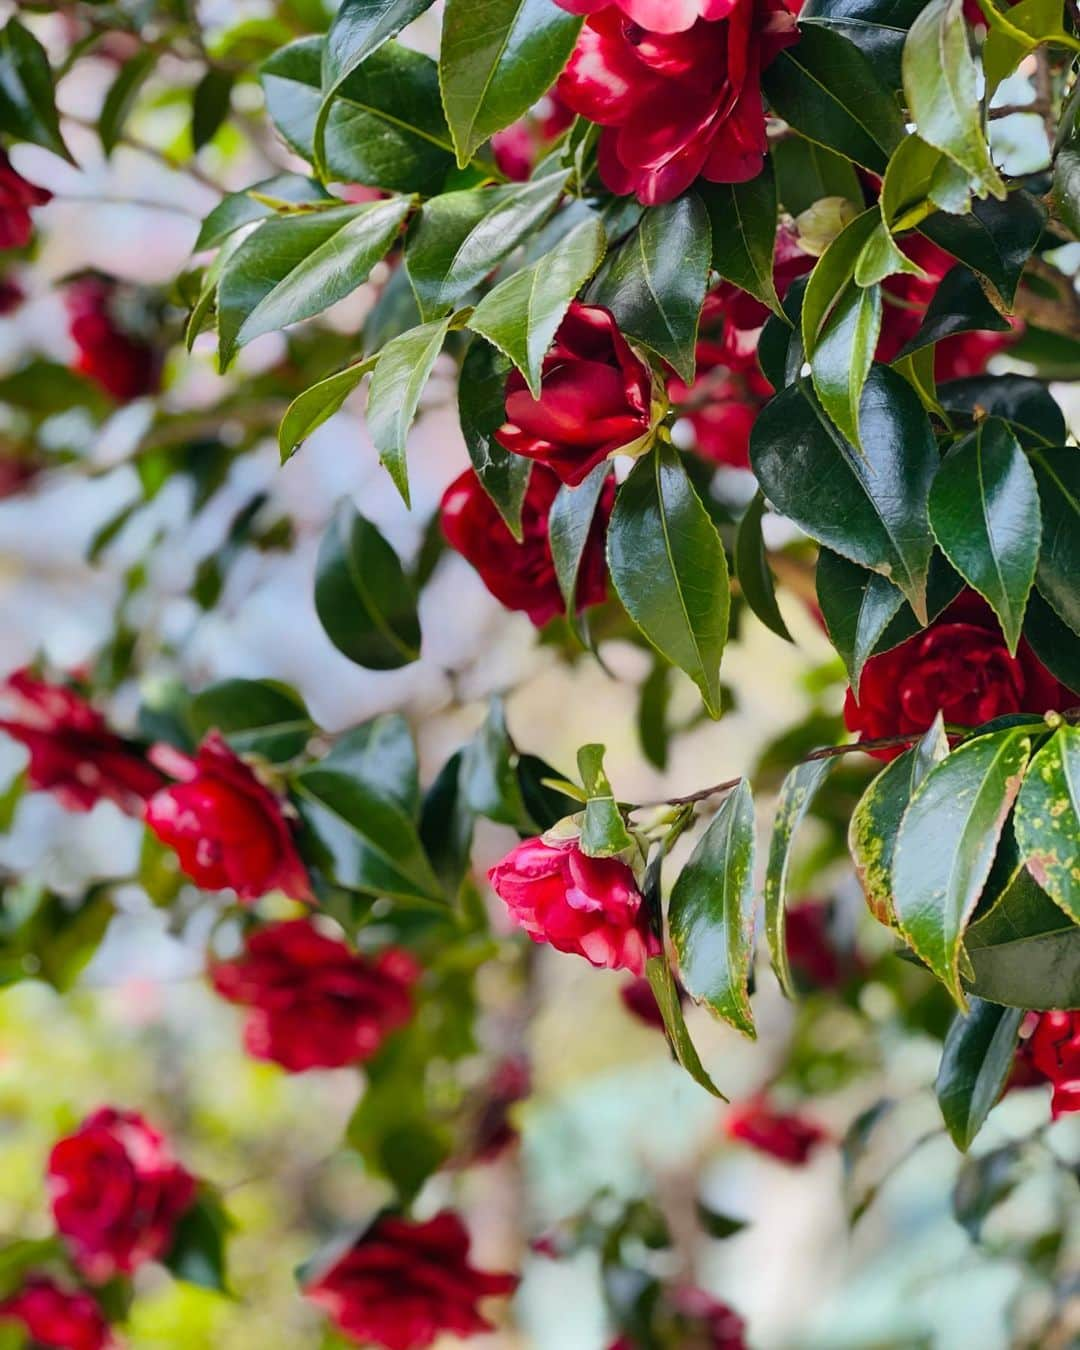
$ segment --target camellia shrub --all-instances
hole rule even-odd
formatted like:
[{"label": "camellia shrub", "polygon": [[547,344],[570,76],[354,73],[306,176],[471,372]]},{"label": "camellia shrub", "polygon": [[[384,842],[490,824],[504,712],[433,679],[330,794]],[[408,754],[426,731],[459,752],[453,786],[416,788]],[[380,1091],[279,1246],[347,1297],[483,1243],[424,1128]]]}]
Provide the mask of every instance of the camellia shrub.
[{"label": "camellia shrub", "polygon": [[[580,979],[617,979],[626,1014],[651,1027],[703,1093],[732,1097],[724,1061],[694,1005],[753,1041],[763,998],[795,1002],[785,1051],[761,1057],[757,1089],[715,1109],[725,1139],[796,1167],[841,1142],[852,1174],[895,1103],[889,1096],[826,1125],[806,1099],[860,1074],[814,1030],[842,1015],[868,1044],[884,990],[892,1039],[935,1044],[937,1124],[965,1154],[1003,1095],[1038,1094],[1037,1125],[962,1162],[952,1204],[974,1241],[1040,1155],[1076,1214],[1076,1163],[1044,1142],[1052,1121],[1080,1110],[1080,455],[1065,420],[1080,367],[1078,13],[1056,0],[377,0],[285,0],[253,10],[77,0],[61,7],[26,5],[0,32],[2,310],[15,325],[30,286],[58,291],[68,331],[68,359],[27,354],[4,373],[0,487],[9,511],[65,476],[92,475],[94,439],[129,413],[139,491],[90,541],[92,566],[181,479],[193,531],[239,461],[272,440],[302,474],[306,440],[348,404],[363,414],[387,484],[419,513],[419,549],[397,551],[360,499],[343,501],[322,534],[308,603],[340,657],[379,678],[378,716],[349,728],[318,726],[300,692],[273,678],[192,679],[180,645],[139,609],[157,541],[147,526],[107,643],[78,669],[45,660],[5,673],[0,728],[22,756],[2,809],[13,830],[37,793],[78,814],[107,803],[144,833],[138,868],[65,894],[5,862],[2,979],[73,987],[132,889],[202,938],[207,986],[236,1009],[236,1042],[283,1074],[359,1070],[345,1147],[385,1199],[308,1259],[297,1277],[331,1344],[413,1350],[507,1326],[520,1272],[481,1261],[446,1179],[514,1151],[532,1092],[527,1033],[541,960],[576,963]],[[0,1343],[91,1350],[120,1345],[145,1267],[227,1290],[230,1204],[138,1100],[108,1102],[50,1142],[40,1222],[0,1251]],[[548,745],[516,740],[503,700],[455,692],[469,730],[434,766],[405,683],[425,654],[428,588],[467,563],[496,602],[537,629],[532,658],[636,682],[638,753],[659,772],[678,745],[681,780],[665,800],[627,801],[597,742],[554,764]],[[754,1325],[665,1255],[679,1241],[665,1195],[582,1196],[575,1215],[522,1236],[540,1261],[591,1252],[602,1277],[611,1350],[753,1346]],[[72,168],[127,146],[214,200],[186,266],[167,287],[45,269],[52,195]],[[693,751],[709,720],[728,717],[754,689],[724,668],[729,638],[767,657],[796,630],[818,632],[835,656],[806,676],[812,712],[794,727],[781,711],[749,773]],[[191,608],[212,615],[238,568],[294,548],[294,523],[253,493],[193,575]],[[1030,1345],[1074,1344],[1077,1245],[1051,1229],[1012,1253],[1043,1291]],[[469,465],[429,490],[408,446],[433,371],[443,399],[451,381]],[[691,1218],[715,1241],[745,1224],[698,1203]],[[188,398],[184,373],[213,348],[217,366]],[[171,132],[145,136],[145,109],[165,109]],[[272,360],[248,362],[246,348],[273,333]],[[493,1017],[518,1027],[511,1042],[489,1035]],[[364,287],[365,311],[339,307]]]}]

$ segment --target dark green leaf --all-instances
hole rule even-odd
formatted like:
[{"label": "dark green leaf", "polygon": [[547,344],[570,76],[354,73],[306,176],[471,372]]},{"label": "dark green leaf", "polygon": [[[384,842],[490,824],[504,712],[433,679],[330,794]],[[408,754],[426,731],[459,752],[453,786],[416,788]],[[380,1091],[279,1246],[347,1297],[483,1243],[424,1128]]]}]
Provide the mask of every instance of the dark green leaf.
[{"label": "dark green leaf", "polygon": [[823,146],[798,134],[792,133],[772,145],[771,154],[775,170],[780,201],[789,214],[796,216],[823,198],[834,197],[862,204],[862,191],[854,168],[848,160]]},{"label": "dark green leaf", "polygon": [[374,369],[377,359],[373,357],[348,367],[322,380],[299,395],[290,404],[280,424],[278,437],[281,462],[286,462],[306,438],[338,411],[363,378]]},{"label": "dark green leaf", "polygon": [[904,120],[893,94],[882,84],[870,60],[840,33],[810,24],[801,31],[799,44],[782,52],[763,74],[762,87],[773,110],[803,136],[877,173],[883,172],[889,156],[905,133]]},{"label": "dark green leaf", "polygon": [[578,766],[587,797],[581,828],[580,847],[587,856],[608,858],[634,849],[634,841],[628,832],[603,766],[604,747],[598,743],[581,746],[578,752]]},{"label": "dark green leaf", "polygon": [[728,628],[730,598],[727,565],[720,536],[688,478],[677,454],[670,445],[660,445],[639,461],[619,491],[608,531],[608,556],[612,580],[627,613],[657,650],[687,673],[699,687],[707,710],[715,718],[721,714],[719,667]]},{"label": "dark green leaf", "polygon": [[1042,597],[1036,588],[1030,594],[1024,625],[1024,635],[1038,658],[1057,679],[1080,697],[1080,636],[1061,620],[1053,609]]},{"label": "dark green leaf", "polygon": [[201,739],[211,730],[219,730],[238,753],[253,753],[274,761],[290,760],[303,750],[315,728],[305,704],[298,694],[288,686],[272,680],[228,679],[210,686],[194,696],[190,704],[189,719],[196,737]]},{"label": "dark green leaf", "polygon": [[581,564],[594,523],[598,505],[611,471],[611,465],[606,460],[595,467],[579,486],[573,488],[562,485],[549,511],[548,530],[555,571],[564,600],[568,617],[577,631],[577,590]]},{"label": "dark green leaf", "polygon": [[521,510],[532,466],[530,459],[506,450],[496,441],[494,433],[505,423],[505,386],[511,363],[485,341],[473,340],[462,364],[458,386],[458,408],[462,432],[472,465],[484,489],[495,505],[515,538],[521,539]]},{"label": "dark green leaf", "polygon": [[1022,1174],[1022,1158],[1020,1144],[1010,1143],[999,1148],[966,1160],[957,1180],[953,1193],[953,1210],[955,1219],[965,1230],[973,1241],[978,1241],[984,1221],[994,1207],[1008,1197],[1020,1182]]},{"label": "dark green leaf", "polygon": [[764,170],[748,182],[729,184],[700,183],[698,190],[708,212],[711,227],[712,267],[721,277],[754,296],[779,315],[783,313],[773,280],[773,265],[778,211],[776,186],[771,165],[767,160]]},{"label": "dark green leaf", "polygon": [[691,192],[668,204],[647,209],[635,231],[609,257],[589,292],[590,302],[611,309],[623,333],[672,365],[687,384],[693,381],[696,362],[695,353],[699,317],[707,286],[711,254],[710,217],[697,194]]},{"label": "dark green leaf", "polygon": [[63,139],[56,107],[52,74],[46,52],[41,43],[13,16],[0,32],[0,129],[16,140],[27,141],[45,148],[74,164],[74,160]]},{"label": "dark green leaf", "polygon": [[903,49],[902,67],[905,98],[921,140],[947,154],[969,177],[972,189],[981,197],[991,194],[1003,200],[1006,191],[991,158],[978,90],[979,69],[970,49],[970,40],[963,14],[963,0],[931,0],[913,22]]},{"label": "dark green leaf", "polygon": [[424,319],[441,317],[483,280],[524,238],[530,236],[556,208],[569,176],[563,171],[521,184],[449,192],[427,201],[410,228],[405,251],[406,267]]},{"label": "dark green leaf", "polygon": [[848,837],[849,849],[870,910],[879,922],[891,926],[896,922],[893,903],[892,867],[901,820],[914,792],[934,765],[947,757],[949,749],[940,712],[934,723],[918,744],[889,763],[869,785],[851,816]]},{"label": "dark green leaf", "polygon": [[702,1063],[687,1029],[677,986],[666,955],[649,958],[646,965],[646,975],[662,1017],[670,1046],[677,1060],[693,1079],[714,1096],[727,1100],[715,1085]]},{"label": "dark green leaf", "polygon": [[642,752],[648,762],[662,771],[667,768],[669,743],[672,733],[668,723],[668,714],[672,690],[672,668],[666,660],[656,655],[651,670],[639,689],[637,722],[638,736]]},{"label": "dark green leaf", "polygon": [[461,778],[466,799],[471,810],[477,815],[527,832],[532,825],[525,807],[517,773],[517,754],[507,731],[504,708],[500,699],[494,698],[490,702],[485,721],[463,751]]},{"label": "dark green leaf", "polygon": [[1080,923],[1080,868],[1077,864],[1077,853],[1080,846],[1080,729],[1064,723],[1033,759],[1018,797],[1014,825],[1017,840],[1026,867],[1037,883],[1076,923]]},{"label": "dark green leaf", "polygon": [[1073,1009],[1080,1005],[1080,927],[1040,889],[1025,867],[1020,867],[1011,884],[988,914],[969,926],[964,942],[975,977],[968,983],[972,995],[1019,1009]]},{"label": "dark green leaf", "polygon": [[1056,215],[1074,235],[1080,237],[1080,139],[1072,135],[1059,149],[1055,158],[1053,170],[1052,202]]},{"label": "dark green leaf", "polygon": [[874,68],[889,88],[899,89],[901,81],[901,56],[907,31],[922,7],[923,0],[808,0],[799,13],[800,25],[821,25],[840,33],[869,57]]},{"label": "dark green leaf", "polygon": [[218,324],[221,368],[227,368],[238,348],[256,337],[320,313],[355,290],[392,245],[411,206],[407,198],[396,198],[357,206],[342,206],[319,212],[267,219],[239,245],[224,267],[218,289]]},{"label": "dark green leaf", "polygon": [[764,495],[758,490],[738,525],[734,550],[734,570],[742,593],[753,613],[774,633],[789,642],[793,641],[781,614],[776,599],[774,578],[769,567],[761,527],[765,506]]},{"label": "dark green leaf", "polygon": [[372,442],[406,504],[410,502],[406,457],[406,443],[425,385],[446,338],[448,319],[422,325],[392,340],[380,354],[371,379],[367,407],[367,423]]},{"label": "dark green leaf", "polygon": [[1035,477],[1020,444],[1004,422],[988,418],[948,453],[934,481],[929,498],[929,518],[937,541],[953,566],[987,601],[1000,620],[1010,653],[1015,653],[1038,560],[1041,520]]},{"label": "dark green leaf", "polygon": [[98,120],[98,133],[104,155],[109,158],[123,132],[124,126],[137,98],[142,85],[152,72],[157,61],[157,52],[152,48],[143,48],[121,66],[104,98]]},{"label": "dark green leaf", "polygon": [[1059,43],[1077,50],[1080,45],[1063,27],[1063,10],[1056,0],[1020,0],[1016,5],[1004,4],[1001,8],[991,3],[980,6],[990,27],[982,52],[988,100],[1006,77],[1012,74],[1024,56],[1046,42]]},{"label": "dark green leaf", "polygon": [[463,755],[460,751],[449,759],[425,795],[420,820],[420,838],[434,870],[450,898],[455,898],[468,871],[475,818],[466,800],[461,780]]},{"label": "dark green leaf", "polygon": [[902,593],[885,576],[870,571],[827,549],[820,549],[816,572],[816,593],[830,639],[844,663],[854,695],[858,698],[859,684],[863,667],[904,602]]},{"label": "dark green leaf", "polygon": [[1023,1011],[1004,1007],[975,998],[971,1000],[969,1012],[955,1017],[945,1042],[935,1087],[943,1118],[954,1143],[963,1151],[967,1150],[1001,1094],[1013,1063]]},{"label": "dark green leaf", "polygon": [[770,949],[772,967],[785,994],[793,998],[794,992],[788,958],[786,936],[786,913],[788,880],[794,838],[818,791],[834,767],[833,759],[825,758],[797,764],[785,777],[777,801],[764,885],[765,905],[765,930]]},{"label": "dark green leaf", "polygon": [[693,997],[736,1028],[753,1038],[755,1031],[748,987],[753,951],[755,900],[754,875],[754,807],[749,785],[744,779],[728,794],[674,884],[669,909],[669,926],[684,986]]},{"label": "dark green leaf", "polygon": [[931,344],[957,333],[976,330],[987,331],[1007,331],[1010,326],[989,301],[983,289],[973,274],[963,267],[954,267],[938,284],[918,331],[904,347],[896,359],[901,359]]},{"label": "dark green leaf", "polygon": [[1040,593],[1074,632],[1080,634],[1080,462],[1080,448],[1067,447],[1056,449],[1038,449],[1031,456],[1042,509],[1043,529],[1037,576]]},{"label": "dark green leaf", "polygon": [[[439,98],[437,66],[428,56],[389,41],[344,80],[328,108],[324,138],[326,168],[329,179],[362,183],[391,191],[429,193],[439,192],[454,164],[453,148]],[[314,163],[314,135],[322,99],[320,69],[324,40],[311,36],[292,43],[273,54],[259,72],[269,115],[288,145],[307,161]]]},{"label": "dark green leaf", "polygon": [[1009,422],[1021,443],[1028,447],[1064,444],[1067,434],[1066,425],[1060,408],[1043,383],[1014,373],[954,380],[939,386],[938,393],[941,404],[949,413],[962,413],[974,419],[975,415],[997,417]]},{"label": "dark green leaf", "polygon": [[191,132],[193,148],[197,151],[212,140],[229,115],[231,107],[231,98],[235,77],[231,71],[210,67],[196,87],[193,94]]},{"label": "dark green leaf", "polygon": [[891,579],[902,590],[917,614],[925,620],[927,572],[933,547],[926,506],[931,483],[940,461],[930,424],[916,394],[903,378],[884,367],[873,367],[863,393],[860,418],[864,455],[842,439],[805,385],[788,388],[775,397],[758,416],[751,438],[751,461],[764,492],[773,504],[814,538],[836,552]]},{"label": "dark green leaf", "polygon": [[960,982],[959,962],[964,933],[988,877],[1003,825],[1016,797],[1031,748],[1031,729],[1016,728],[983,735],[967,742],[933,768],[914,794],[902,820],[893,866],[893,897],[897,921],[913,949],[945,984],[961,1008],[966,1005]]},{"label": "dark green leaf", "polygon": [[[35,1268],[47,1267],[64,1256],[63,1240],[57,1235],[45,1238],[31,1239],[19,1239],[5,1243],[0,1250],[0,1297],[6,1299],[15,1293],[26,1277]],[[22,1343],[17,1341],[16,1346],[21,1350]]]},{"label": "dark green leaf", "polygon": [[535,398],[540,396],[541,364],[572,299],[600,265],[606,246],[605,233],[599,217],[594,214],[582,222],[532,265],[505,278],[483,297],[467,324],[511,359],[525,378]]},{"label": "dark green leaf", "polygon": [[970,213],[964,215],[934,214],[919,226],[921,232],[988,281],[1000,297],[1006,309],[1011,310],[1017,287],[1025,265],[1041,236],[1046,219],[1046,210],[1042,203],[1026,191],[1018,190],[1010,193],[1003,202],[992,199],[974,202]]},{"label": "dark green leaf", "polygon": [[182,1216],[175,1227],[172,1244],[163,1262],[176,1279],[208,1289],[227,1293],[225,1241],[232,1224],[218,1195],[206,1185],[201,1185],[192,1206]]},{"label": "dark green leaf", "polygon": [[464,167],[480,145],[526,112],[552,85],[572,51],[582,21],[547,0],[447,0],[440,53],[440,79],[444,106],[457,151],[459,165]]},{"label": "dark green leaf", "polygon": [[567,816],[578,813],[581,806],[580,801],[551,786],[550,782],[562,779],[562,775],[539,757],[523,753],[517,760],[516,775],[527,814],[531,822],[531,827],[543,831],[550,829]]},{"label": "dark green leaf", "polygon": [[357,512],[350,503],[342,504],[323,536],[316,566],[315,605],[319,620],[334,646],[357,665],[376,670],[397,669],[419,658],[421,637],[414,591],[395,553],[377,529]]}]

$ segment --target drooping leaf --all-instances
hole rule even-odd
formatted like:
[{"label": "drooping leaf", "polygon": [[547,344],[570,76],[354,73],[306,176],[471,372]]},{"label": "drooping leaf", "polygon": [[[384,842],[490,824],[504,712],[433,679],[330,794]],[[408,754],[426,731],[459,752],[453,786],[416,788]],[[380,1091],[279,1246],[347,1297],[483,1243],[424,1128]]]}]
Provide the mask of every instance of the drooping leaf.
[{"label": "drooping leaf", "polygon": [[1015,832],[1025,866],[1038,884],[1076,923],[1080,923],[1080,728],[1063,723],[1032,760],[1017,801],[1014,823]]},{"label": "drooping leaf", "polygon": [[608,531],[608,560],[613,583],[627,613],[657,650],[687,673],[699,687],[707,711],[715,717],[720,715],[719,665],[727,634],[730,600],[727,566],[721,539],[672,446],[660,444],[640,460],[619,491]]},{"label": "drooping leaf", "polygon": [[171,1245],[163,1261],[175,1278],[200,1287],[224,1293],[228,1291],[225,1243],[232,1224],[219,1195],[205,1183],[200,1185],[194,1203],[180,1218],[175,1228]]},{"label": "drooping leaf", "polygon": [[191,139],[193,149],[197,151],[212,141],[227,119],[231,110],[231,99],[236,77],[232,71],[212,66],[206,72],[195,88],[192,97]]},{"label": "drooping leaf", "polygon": [[754,807],[749,785],[743,779],[721,805],[675,882],[669,906],[669,926],[684,986],[697,1001],[705,1003],[712,1012],[752,1038],[756,1034],[747,986],[753,954],[755,897],[754,876]]},{"label": "drooping leaf", "polygon": [[900,360],[954,334],[972,331],[1008,331],[1010,326],[990,302],[975,276],[964,267],[955,267],[939,282],[917,332],[901,350],[896,359]]},{"label": "drooping leaf", "polygon": [[53,78],[46,52],[39,40],[13,16],[0,32],[0,129],[14,138],[41,146],[74,164],[74,160],[62,136],[55,100]]},{"label": "drooping leaf", "polygon": [[1016,5],[999,7],[989,1],[981,7],[990,27],[982,52],[985,72],[988,101],[1004,79],[1012,73],[1025,55],[1046,42],[1072,48],[1074,52],[1080,49],[1077,39],[1063,27],[1063,11],[1054,0],[1020,0]]},{"label": "drooping leaf", "polygon": [[610,465],[605,461],[595,467],[582,483],[574,488],[564,485],[560,488],[548,515],[548,531],[555,570],[570,622],[577,627],[577,594],[582,562],[594,523],[600,499],[610,475]]},{"label": "drooping leaf", "polygon": [[1037,572],[1039,591],[1074,632],[1080,634],[1080,462],[1080,448],[1037,449],[1031,456],[1042,511],[1043,529]]},{"label": "drooping leaf", "polygon": [[854,695],[858,697],[860,679],[863,667],[904,602],[902,593],[883,575],[870,571],[827,549],[820,549],[816,571],[816,593],[830,639],[844,663]]},{"label": "drooping leaf", "polygon": [[1014,728],[985,734],[966,742],[931,770],[913,796],[902,821],[893,862],[893,896],[896,919],[910,945],[948,988],[962,1009],[966,1003],[960,980],[960,952],[964,933],[988,877],[1003,825],[1016,797],[1031,750],[1031,728]]},{"label": "drooping leaf", "polygon": [[521,538],[521,511],[532,465],[529,459],[506,450],[495,440],[495,433],[505,422],[505,386],[511,362],[485,341],[473,339],[468,349],[461,370],[458,387],[458,410],[462,432],[472,465],[481,483],[515,538]]},{"label": "drooping leaf", "polygon": [[367,405],[367,424],[374,445],[406,504],[410,501],[406,457],[406,443],[425,385],[446,338],[448,319],[422,325],[392,340],[380,354],[372,376]]},{"label": "drooping leaf", "polygon": [[583,852],[591,857],[608,858],[623,854],[634,849],[634,842],[626,827],[626,823],[615,799],[603,766],[604,746],[597,744],[587,744],[578,750],[578,765],[587,798],[581,826],[580,845]]},{"label": "drooping leaf", "polygon": [[809,25],[801,31],[799,43],[780,53],[763,74],[762,85],[771,108],[800,134],[834,152],[838,152],[873,172],[883,172],[889,156],[905,133],[904,120],[892,92],[883,85],[869,58],[842,34],[820,26]]},{"label": "drooping leaf", "polygon": [[1044,893],[1023,866],[996,905],[966,931],[965,946],[973,974],[968,987],[974,996],[1015,1008],[1036,1010],[1075,1009],[1080,1003],[1080,926]]},{"label": "drooping leaf", "polygon": [[315,606],[322,626],[335,647],[356,664],[375,670],[397,669],[418,659],[420,652],[420,633],[415,594],[396,554],[376,528],[355,510],[351,503],[341,505],[323,536],[316,565]]},{"label": "drooping leaf", "polygon": [[409,232],[404,256],[408,272],[424,320],[440,317],[448,312],[554,211],[569,177],[562,171],[520,184],[443,193],[425,203]]},{"label": "drooping leaf", "polygon": [[1038,658],[1059,681],[1075,693],[1080,693],[1080,636],[1061,620],[1054,609],[1042,597],[1037,589],[1033,589],[1030,595],[1024,623],[1024,635]]},{"label": "drooping leaf", "polygon": [[758,416],[751,436],[750,457],[763,491],[773,504],[814,538],[836,552],[891,579],[902,590],[918,616],[925,620],[927,575],[933,546],[925,505],[940,459],[927,416],[915,392],[898,374],[876,365],[865,383],[860,414],[863,454],[843,440],[805,384],[784,389]]},{"label": "drooping leaf", "polygon": [[1008,1008],[976,998],[971,1000],[968,1013],[956,1015],[947,1035],[935,1085],[935,1091],[945,1124],[956,1146],[966,1152],[1001,1094],[1013,1064],[1023,1012],[1019,1009]]},{"label": "drooping leaf", "polygon": [[440,79],[444,106],[457,151],[459,166],[464,166],[482,143],[526,112],[552,85],[572,51],[582,20],[546,0],[447,0],[440,53]]},{"label": "drooping leaf", "polygon": [[1046,209],[1038,199],[1022,189],[1011,192],[1003,202],[992,198],[974,202],[969,213],[961,215],[938,213],[926,219],[919,227],[920,232],[958,259],[986,280],[998,295],[1006,312],[1011,312],[1017,288],[1026,263],[1042,234],[1046,219]]},{"label": "drooping leaf", "polygon": [[765,906],[765,930],[770,949],[772,967],[783,991],[789,998],[794,996],[786,942],[786,918],[787,890],[793,844],[796,833],[812,804],[815,796],[834,766],[833,759],[826,758],[799,763],[785,777],[778,796],[764,884]]},{"label": "drooping leaf", "polygon": [[[343,80],[327,109],[323,143],[326,169],[329,179],[367,184],[390,191],[438,193],[454,165],[454,151],[440,102],[437,67],[431,58],[395,42],[388,42]],[[315,163],[314,136],[322,100],[321,69],[323,39],[309,36],[278,50],[263,66],[260,73],[268,114],[287,144],[308,163]]]},{"label": "drooping leaf", "polygon": [[813,383],[822,406],[843,435],[855,446],[861,448],[860,416],[862,396],[871,367],[882,323],[882,299],[879,285],[861,286],[853,282],[844,291],[819,334],[810,361]]},{"label": "drooping leaf", "polygon": [[968,583],[985,598],[999,618],[1010,653],[1015,654],[1039,555],[1041,520],[1035,477],[1020,444],[1004,422],[987,418],[947,455],[934,481],[929,498],[929,517],[936,539],[949,560]]},{"label": "drooping leaf", "polygon": [[778,315],[784,315],[772,277],[778,213],[777,190],[771,165],[767,160],[764,170],[748,182],[729,184],[701,183],[697,190],[708,212],[711,229],[712,267],[721,277],[754,296]]},{"label": "drooping leaf", "polygon": [[907,32],[922,7],[922,0],[808,0],[799,13],[799,25],[819,25],[840,33],[869,57],[875,70],[890,89],[899,89],[901,81],[901,56]]},{"label": "drooping leaf", "polygon": [[281,462],[286,462],[304,440],[339,410],[347,398],[360,383],[364,376],[374,369],[377,358],[368,358],[322,380],[296,397],[289,406],[280,424],[278,437]]},{"label": "drooping leaf", "polygon": [[462,782],[462,751],[449,758],[424,796],[419,825],[421,841],[433,868],[450,899],[456,897],[469,868],[475,818],[466,798]]},{"label": "drooping leaf", "polygon": [[593,214],[567,234],[553,249],[530,266],[504,279],[483,297],[470,318],[468,327],[480,334],[511,359],[524,376],[535,398],[540,396],[541,363],[572,300],[600,265],[607,244],[601,219]]},{"label": "drooping leaf", "polygon": [[227,679],[214,684],[199,692],[190,702],[189,719],[196,736],[200,739],[213,729],[219,730],[237,753],[254,753],[275,762],[289,760],[301,752],[314,732],[315,726],[301,697],[291,687],[272,680]]},{"label": "drooping leaf", "polygon": [[1074,235],[1080,235],[1080,137],[1069,136],[1055,156],[1053,170],[1052,200],[1055,213]]},{"label": "drooping leaf", "polygon": [[411,206],[406,198],[394,198],[358,206],[342,206],[312,214],[277,217],[263,221],[230,256],[220,278],[217,298],[221,369],[227,368],[239,347],[259,336],[320,313],[356,289],[391,246]]},{"label": "drooping leaf", "polygon": [[938,387],[938,394],[942,405],[950,414],[960,414],[974,423],[975,415],[1000,418],[1008,422],[1021,444],[1028,448],[1064,444],[1067,436],[1065,421],[1059,406],[1043,383],[1029,377],[1008,373],[952,380]]},{"label": "drooping leaf", "polygon": [[119,140],[142,86],[152,73],[157,62],[157,53],[151,46],[142,49],[121,65],[104,98],[98,120],[98,133],[104,155],[108,158]]},{"label": "drooping leaf", "polygon": [[761,527],[765,506],[764,495],[758,490],[739,523],[734,548],[734,562],[735,574],[744,597],[753,613],[773,632],[786,641],[793,641],[777,604],[774,579],[768,564]]},{"label": "drooping leaf", "polygon": [[516,828],[521,832],[530,832],[532,822],[526,809],[517,771],[518,756],[507,731],[504,708],[500,699],[492,698],[484,722],[463,751],[461,779],[467,803],[475,814]]},{"label": "drooping leaf", "polygon": [[921,140],[947,154],[968,175],[973,190],[980,198],[991,194],[1002,200],[1007,193],[991,158],[978,90],[978,66],[971,52],[969,35],[963,16],[963,0],[931,0],[914,21],[905,42],[902,65],[905,98]]},{"label": "drooping leaf", "polygon": [[203,222],[193,251],[197,253],[218,247],[228,237],[243,226],[276,215],[270,201],[294,203],[327,203],[332,200],[319,183],[305,176],[291,173],[282,173],[260,181],[248,189],[227,195],[207,216]]},{"label": "drooping leaf", "polygon": [[870,910],[880,923],[894,925],[892,870],[897,837],[902,818],[914,792],[934,765],[948,756],[949,748],[940,713],[919,743],[890,762],[870,784],[851,815],[848,836],[849,849]]},{"label": "drooping leaf", "polygon": [[647,209],[635,230],[608,258],[589,291],[590,302],[611,309],[624,335],[671,364],[687,384],[693,381],[696,361],[695,352],[700,311],[705,295],[712,252],[709,216],[700,198],[691,191],[671,203]]}]

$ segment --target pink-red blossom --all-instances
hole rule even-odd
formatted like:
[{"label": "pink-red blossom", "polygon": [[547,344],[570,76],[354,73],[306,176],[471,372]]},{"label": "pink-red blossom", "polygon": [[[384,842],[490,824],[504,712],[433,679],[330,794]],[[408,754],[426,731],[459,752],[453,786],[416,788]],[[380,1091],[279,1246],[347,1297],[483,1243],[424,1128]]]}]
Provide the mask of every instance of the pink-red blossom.
[{"label": "pink-red blossom", "polygon": [[783,1112],[774,1108],[761,1093],[749,1099],[731,1104],[724,1118],[724,1130],[728,1138],[743,1143],[780,1161],[797,1166],[805,1164],[816,1147],[828,1138],[826,1132],[814,1122],[796,1113]]},{"label": "pink-red blossom", "polygon": [[35,1274],[24,1281],[17,1291],[0,1302],[0,1328],[9,1323],[19,1323],[32,1346],[58,1350],[107,1350],[115,1344],[108,1324],[94,1298],[84,1290],[68,1291],[46,1276]]},{"label": "pink-red blossom", "polygon": [[33,227],[30,208],[47,204],[53,196],[50,192],[27,181],[13,168],[6,153],[0,149],[0,249],[21,248],[29,242]]}]

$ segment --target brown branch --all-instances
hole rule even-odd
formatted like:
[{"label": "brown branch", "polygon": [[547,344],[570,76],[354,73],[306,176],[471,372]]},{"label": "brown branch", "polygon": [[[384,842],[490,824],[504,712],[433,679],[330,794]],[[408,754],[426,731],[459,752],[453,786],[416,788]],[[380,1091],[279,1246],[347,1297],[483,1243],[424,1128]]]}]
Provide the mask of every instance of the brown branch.
[{"label": "brown branch", "polygon": [[996,120],[1019,114],[1033,114],[1045,118],[1052,110],[1051,106],[1040,99],[1024,104],[1007,104],[991,108],[988,115],[990,120]]}]

